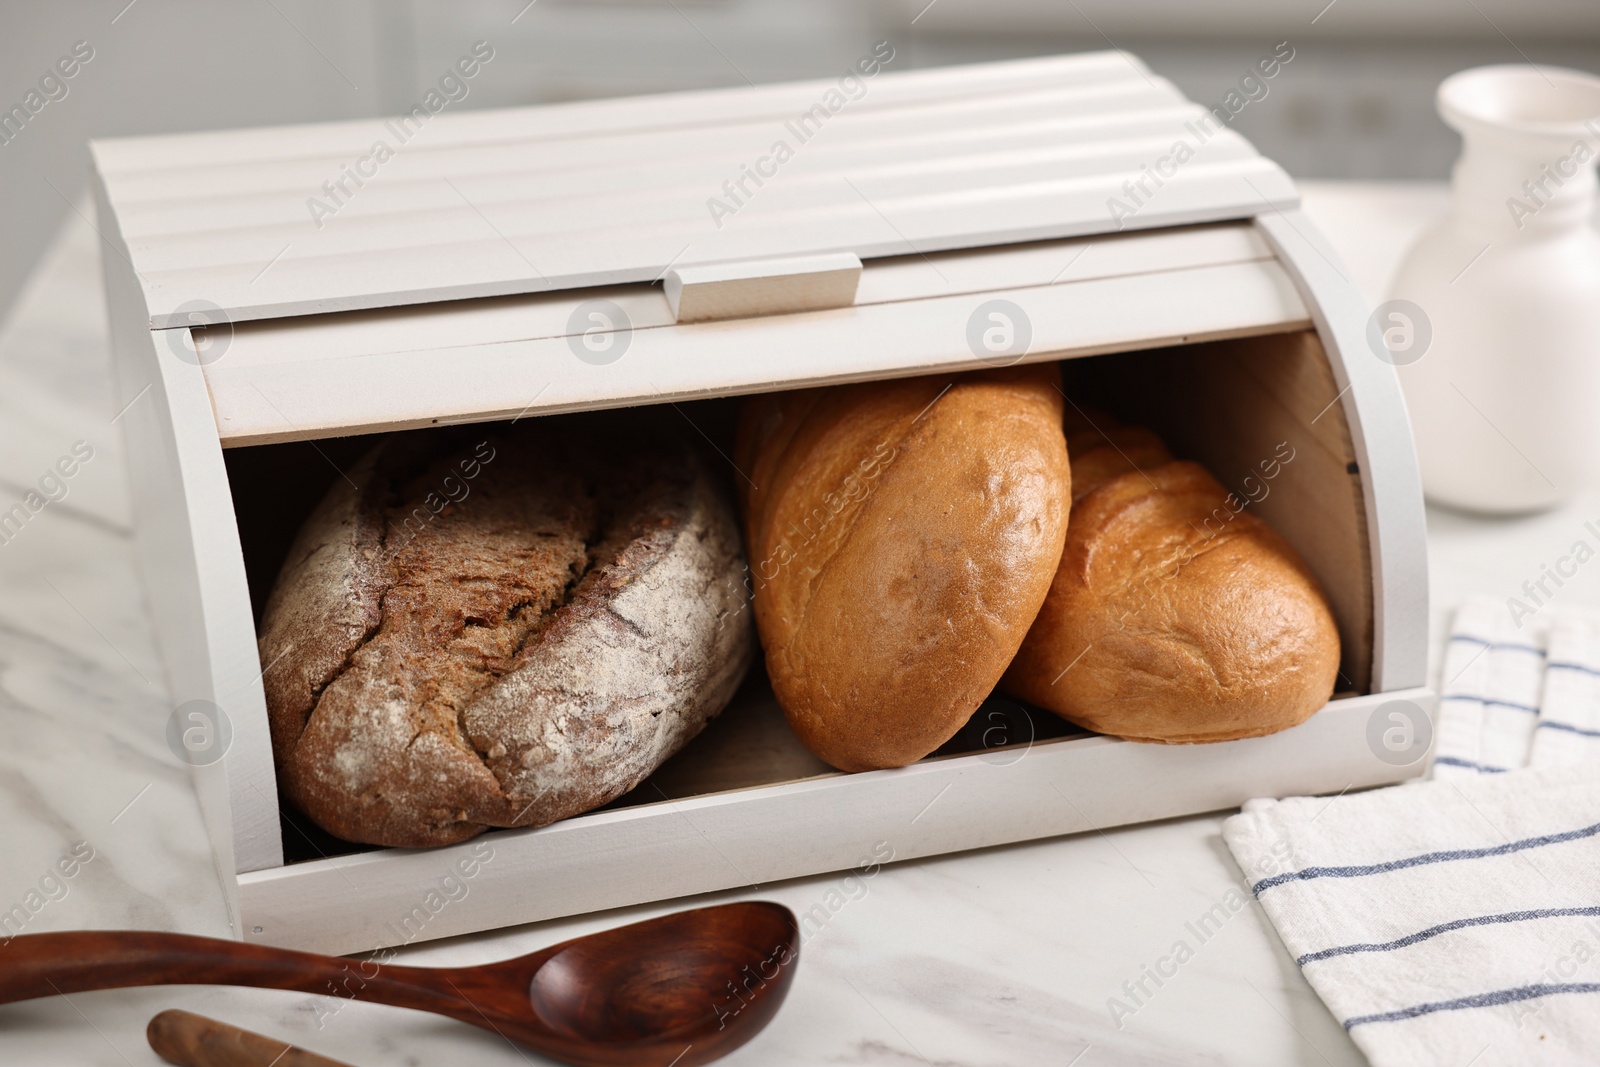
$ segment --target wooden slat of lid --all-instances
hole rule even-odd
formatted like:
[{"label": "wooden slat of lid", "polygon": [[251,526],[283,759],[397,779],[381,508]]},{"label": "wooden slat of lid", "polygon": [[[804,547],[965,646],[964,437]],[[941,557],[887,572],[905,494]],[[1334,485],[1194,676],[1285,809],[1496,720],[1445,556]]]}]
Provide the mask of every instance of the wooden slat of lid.
[{"label": "wooden slat of lid", "polygon": [[[743,89],[709,89],[516,108],[446,113],[452,121],[430,129],[429,139],[450,146],[575,135],[719,125],[759,117],[783,119],[814,102],[838,80],[830,78],[764,85]],[[378,124],[369,119],[338,122],[110,139],[95,142],[104,166],[110,172],[167,171],[243,161],[268,162],[295,154],[339,151],[352,143],[366,145],[365,135]],[[895,72],[892,63],[872,81],[871,106],[1021,90],[1043,86],[1101,83],[1148,77],[1156,85],[1168,85],[1136,59],[1111,51]]]},{"label": "wooden slat of lid", "polygon": [[[1307,312],[1254,226],[1243,222],[1094,238],[995,247],[867,262],[853,309],[699,326],[676,326],[660,287],[641,285],[245,323],[233,327],[222,358],[204,367],[222,441],[230,446],[555,411],[808,384],[972,365],[964,318],[988,299],[1009,299],[1027,308],[1036,328],[1031,351],[1079,354],[1302,326]],[[630,345],[616,365],[595,366],[578,359],[568,343],[576,308],[595,297],[616,303],[633,327]]]},{"label": "wooden slat of lid", "polygon": [[[721,192],[720,184],[772,149],[779,134],[789,133],[780,121],[765,119],[755,124],[686,131],[669,130],[587,139],[580,145],[530,141],[483,145],[440,146],[417,138],[381,171],[383,176],[338,212],[366,216],[410,205],[416,184],[460,207],[443,180],[474,182],[485,207],[500,200],[547,201],[582,192],[640,189],[639,167],[649,167],[649,188],[669,188],[692,180],[694,193]],[[999,108],[967,109],[960,126],[942,106],[858,115],[845,112],[781,169],[787,186],[796,174],[915,169],[940,160],[993,155],[1091,160],[1152,139],[1165,150],[1173,123],[1200,119],[1202,108],[1152,97],[1152,91],[1141,84],[1124,98],[1120,110],[1081,113],[1082,101],[1064,93],[1030,94],[1030,100],[1004,100]],[[355,157],[332,154],[204,167],[178,173],[136,172],[118,178],[118,212],[128,233],[138,236],[204,229],[231,222],[246,207],[260,220],[308,221],[305,202],[286,199],[285,194],[315,191]],[[371,137],[384,135],[383,127],[374,127]]]},{"label": "wooden slat of lid", "polygon": [[[193,304],[216,305],[209,319],[234,321],[654,280],[670,265],[835,252],[867,258],[1113,231],[1110,197],[1140,207],[1124,225],[1142,227],[1246,216],[1296,200],[1287,176],[1228,130],[1199,138],[1204,110],[1115,53],[878,75],[802,144],[791,121],[837,85],[830,81],[434,117],[331,216],[315,221],[308,203],[347,164],[366,154],[377,137],[398,144],[380,121],[98,143],[96,155],[156,327],[186,323]],[[1122,188],[1183,138],[1196,157],[1139,196]],[[762,184],[731,195],[723,188],[782,139],[795,154]],[[713,197],[734,210],[714,212]]]},{"label": "wooden slat of lid", "polygon": [[[532,294],[250,322],[233,325],[223,360],[206,368],[206,373],[361,356],[456,348],[567,336],[574,308],[584,299],[607,299],[621,307],[635,330],[673,325],[674,320],[661,287],[634,284],[576,292]],[[1070,284],[1124,276],[1272,259],[1274,255],[1253,224],[1224,223],[1100,237],[1038,242],[868,261],[863,271],[854,302],[857,307],[999,290]],[[454,373],[447,364],[440,363],[440,376]]]},{"label": "wooden slat of lid", "polygon": [[[1036,188],[1107,188],[1107,171],[1120,174],[1164,153],[1169,142],[1157,136],[1091,144],[1027,147],[1005,144],[920,159],[886,156],[879,147],[846,170],[799,166],[813,161],[801,158],[750,205],[717,228],[705,204],[717,174],[738,172],[696,170],[680,175],[660,172],[661,183],[636,188],[600,174],[505,176],[462,175],[406,181],[405,185],[374,185],[371,199],[358,198],[316,233],[304,207],[253,195],[268,216],[245,226],[142,232],[153,222],[146,207],[129,212],[122,233],[144,249],[144,272],[226,265],[245,252],[276,252],[290,229],[303,226],[311,233],[306,245],[320,257],[451,242],[463,233],[488,239],[511,238],[537,266],[546,241],[569,237],[625,238],[645,232],[680,234],[688,240],[737,225],[764,229],[802,213],[846,211],[870,216],[919,197],[951,196],[966,202],[998,201]],[[1258,166],[1262,162],[1242,139],[1227,131],[1218,133],[1205,162],[1192,161],[1178,179]],[[187,224],[197,210],[164,206],[169,219]],[[228,205],[205,205],[221,222]],[[1181,180],[1174,179],[1161,192],[1163,199]]]},{"label": "wooden slat of lid", "polygon": [[[233,365],[227,357],[205,368],[224,447],[699,398],[865,379],[983,368],[966,344],[966,324],[987,298],[1007,299],[1022,307],[1032,322],[1031,358],[1065,357],[1305,327],[1310,317],[1292,282],[1275,260],[1262,260],[1042,286],[854,307],[765,319],[779,325],[757,332],[745,323],[716,323],[635,329],[622,358],[600,367],[580,360],[562,337],[401,352],[343,356],[293,364]],[[665,303],[658,290],[644,296]]]}]

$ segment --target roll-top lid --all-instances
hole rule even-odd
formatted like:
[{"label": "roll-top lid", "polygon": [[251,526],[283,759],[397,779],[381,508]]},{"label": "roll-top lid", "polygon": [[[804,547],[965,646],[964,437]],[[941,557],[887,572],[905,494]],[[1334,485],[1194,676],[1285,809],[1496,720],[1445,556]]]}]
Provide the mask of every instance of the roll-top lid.
[{"label": "roll-top lid", "polygon": [[835,79],[513,109],[457,112],[435,95],[401,118],[101,141],[92,150],[114,219],[101,220],[109,238],[121,243],[141,282],[153,329],[660,280],[669,269],[756,259],[851,253],[864,259],[1249,217],[1298,202],[1289,177],[1218,119],[1129,55],[1113,52],[900,72],[892,48],[885,44]]}]

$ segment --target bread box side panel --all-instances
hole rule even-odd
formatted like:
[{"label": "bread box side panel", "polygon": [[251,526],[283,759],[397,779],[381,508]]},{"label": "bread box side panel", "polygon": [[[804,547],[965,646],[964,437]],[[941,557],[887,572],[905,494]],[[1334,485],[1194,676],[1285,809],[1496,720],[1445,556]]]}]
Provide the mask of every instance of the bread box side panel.
[{"label": "bread box side panel", "polygon": [[192,757],[196,787],[233,916],[237,914],[231,871],[281,865],[282,855],[275,786],[259,679],[260,671],[234,515],[209,396],[188,330],[150,331],[147,311],[102,187],[95,182],[100,228],[111,253],[103,256],[116,381],[132,491],[136,553],[166,670],[169,693],[176,710],[187,701],[205,701],[224,710],[227,731],[211,721],[222,756],[200,751]]},{"label": "bread box side panel", "polygon": [[1360,471],[1367,518],[1374,594],[1372,688],[1376,693],[1425,686],[1428,656],[1428,584],[1426,524],[1421,484],[1409,420],[1394,367],[1375,354],[1367,342],[1366,327],[1370,312],[1335,253],[1300,211],[1265,214],[1256,220],[1300,290],[1330,358]]}]

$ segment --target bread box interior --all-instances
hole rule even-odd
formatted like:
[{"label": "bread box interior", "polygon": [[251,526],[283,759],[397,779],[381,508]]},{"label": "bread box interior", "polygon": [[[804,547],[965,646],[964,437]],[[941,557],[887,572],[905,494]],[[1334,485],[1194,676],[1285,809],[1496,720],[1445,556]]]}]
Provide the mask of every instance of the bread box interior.
[{"label": "bread box interior", "polygon": [[[1184,457],[1201,461],[1287,538],[1310,564],[1334,606],[1340,626],[1342,653],[1335,700],[1369,693],[1372,649],[1372,571],[1359,469],[1344,418],[1334,403],[1338,390],[1315,332],[1304,328],[1255,336],[1099,356],[1062,363],[1069,405],[1151,426]],[[699,736],[642,784],[600,810],[620,809],[841,774],[809,752],[787,727],[759,660],[731,705]],[[369,435],[237,447],[224,452],[256,626],[295,532],[332,483],[375,444]],[[927,759],[982,754],[990,765],[1020,761],[1034,745],[1091,735],[1049,712],[996,692],[972,716],[965,728]],[[739,398],[727,397],[676,404],[678,426],[702,435],[731,497],[738,474],[730,464]],[[376,849],[335,839],[286,806],[282,810],[284,863],[292,864]],[[550,415],[578,435],[605,428],[579,416]],[[402,433],[433,435],[438,429],[414,429]]]},{"label": "bread box interior", "polygon": [[[227,753],[195,776],[241,938],[342,953],[773,880],[1234,806],[1253,796],[1333,792],[1391,782],[1421,772],[1377,758],[1366,739],[1369,719],[1389,699],[1425,705],[1426,577],[1420,488],[1394,371],[1365,348],[1365,309],[1299,212],[1287,177],[1225,129],[1130,222],[1113,223],[1105,209],[1143,159],[1204,112],[1117,53],[881,76],[857,110],[839,115],[835,147],[796,158],[793,189],[765,192],[725,230],[671,215],[599,244],[536,238],[599,215],[569,202],[540,215],[537,177],[482,212],[504,157],[582,132],[624,156],[657,134],[722,123],[736,143],[667,160],[711,174],[766,137],[770,123],[827,87],[810,84],[457,116],[428,147],[395,159],[392,183],[354,200],[339,242],[299,256],[301,180],[370,132],[357,124],[113,142],[96,145],[100,222],[117,254],[104,257],[118,376],[126,417],[140,555],[175,700],[207,699],[224,708],[233,729]],[[1333,700],[1304,724],[1268,737],[1206,745],[1141,745],[1078,731],[1053,715],[995,695],[940,751],[907,768],[842,775],[814,758],[791,734],[757,664],[731,706],[645,783],[606,807],[538,829],[495,831],[469,843],[422,851],[355,847],[318,832],[278,802],[256,644],[261,607],[295,530],[325,491],[383,433],[433,434],[445,427],[578,417],[581,411],[648,407],[696,441],[731,482],[729,437],[741,395],[891,377],[952,375],[1014,361],[1059,362],[1068,405],[1151,426],[1179,456],[1199,461],[1298,549],[1329,596],[1344,655]],[[849,299],[802,307],[776,302],[691,322],[671,284],[690,285],[689,263],[715,279],[794,278],[796,255],[854,264]],[[906,177],[873,169],[887,115],[898,131],[919,114],[950,136]],[[1029,324],[1024,350],[996,358],[968,341],[973,316],[1001,299]],[[1024,120],[1069,98],[1090,109],[1077,127],[1007,131],[984,107]],[[961,145],[980,134],[1014,137],[1043,163],[986,170],[993,145]],[[466,857],[476,857],[469,895],[437,910],[422,902]],[[617,345],[615,358],[585,359],[581,340],[598,320]],[[461,197],[442,208],[439,174]]]}]

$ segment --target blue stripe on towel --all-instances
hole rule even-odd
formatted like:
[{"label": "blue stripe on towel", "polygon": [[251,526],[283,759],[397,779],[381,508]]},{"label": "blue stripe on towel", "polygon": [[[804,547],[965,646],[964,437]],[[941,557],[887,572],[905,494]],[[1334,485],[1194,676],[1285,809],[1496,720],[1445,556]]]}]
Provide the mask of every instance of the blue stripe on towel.
[{"label": "blue stripe on towel", "polygon": [[1577,663],[1562,661],[1547,662],[1547,669],[1553,669],[1570,670],[1594,676],[1600,676],[1600,670]]},{"label": "blue stripe on towel", "polygon": [[1450,642],[1462,642],[1478,645],[1494,650],[1504,649],[1509,650],[1518,650],[1532,653],[1542,658],[1546,655],[1545,650],[1536,646],[1518,643],[1493,642],[1474,636],[1463,634],[1456,634],[1449,638]]},{"label": "blue stripe on towel", "polygon": [[1435,766],[1440,764],[1459,767],[1493,774],[1506,773],[1507,769],[1491,765],[1483,764],[1451,756],[1436,756],[1434,761]]},{"label": "blue stripe on towel", "polygon": [[1368,952],[1380,952],[1406,947],[1445,933],[1464,928],[1525,921],[1549,917],[1562,917],[1588,915],[1600,915],[1600,906],[1529,910],[1466,918],[1444,923],[1389,942],[1345,945],[1302,955],[1296,962],[1303,967],[1308,963],[1338,956]]},{"label": "blue stripe on towel", "polygon": [[1600,738],[1600,730],[1587,729],[1560,722],[1546,720],[1539,723],[1536,728],[1541,729],[1553,729],[1593,738]]},{"label": "blue stripe on towel", "polygon": [[1255,884],[1251,891],[1258,897],[1264,890],[1289,881],[1314,879],[1321,877],[1351,878],[1442,862],[1504,855],[1544,846],[1592,837],[1600,833],[1600,822],[1579,829],[1513,841],[1491,847],[1438,851],[1375,864],[1329,867],[1312,867],[1268,877]]},{"label": "blue stripe on towel", "polygon": [[1499,1005],[1564,993],[1587,993],[1600,992],[1600,983],[1570,983],[1558,984],[1543,983],[1533,985],[1478,994],[1452,1000],[1420,1004],[1399,1010],[1354,1017],[1342,1023],[1347,1031],[1356,1026],[1371,1023],[1398,1021],[1438,1012]]},{"label": "blue stripe on towel", "polygon": [[1531,713],[1538,713],[1539,707],[1506,701],[1463,694],[1447,694],[1439,698],[1444,701],[1457,701],[1472,702],[1487,706],[1498,706]]}]

